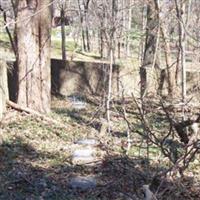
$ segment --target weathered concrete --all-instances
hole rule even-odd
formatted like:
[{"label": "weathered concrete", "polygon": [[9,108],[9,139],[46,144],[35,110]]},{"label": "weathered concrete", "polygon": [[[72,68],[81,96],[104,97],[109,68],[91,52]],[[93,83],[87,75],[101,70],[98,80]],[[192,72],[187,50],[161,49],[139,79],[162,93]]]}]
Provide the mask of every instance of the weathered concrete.
[{"label": "weathered concrete", "polygon": [[[100,95],[104,92],[103,91],[106,86],[108,79],[108,75],[107,73],[109,66],[108,64],[97,63],[83,62],[78,61],[74,62],[67,62],[69,61],[64,62],[61,60],[52,59],[52,68],[51,66],[52,72],[51,70],[52,76],[52,92],[54,93],[58,93],[66,96],[76,94],[76,93],[81,94],[85,94]],[[114,71],[114,75],[116,72],[116,66],[113,71]]]},{"label": "weathered concrete", "polygon": [[[52,92],[61,94],[66,96],[71,95],[75,93],[82,94],[102,95],[106,89],[108,85],[109,65],[108,63],[91,62],[71,61],[64,62],[61,60],[52,59]],[[126,95],[131,95],[132,93],[137,94],[139,90],[139,71],[131,66],[124,66],[114,65],[113,68],[112,91],[113,95],[117,96],[121,96],[122,92]]]}]

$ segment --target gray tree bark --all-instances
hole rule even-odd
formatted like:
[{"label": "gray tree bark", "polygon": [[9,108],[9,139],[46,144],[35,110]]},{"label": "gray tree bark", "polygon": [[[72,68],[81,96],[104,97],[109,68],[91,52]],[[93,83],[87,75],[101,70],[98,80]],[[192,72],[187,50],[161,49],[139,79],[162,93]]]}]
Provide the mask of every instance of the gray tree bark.
[{"label": "gray tree bark", "polygon": [[[140,69],[141,87],[141,97],[150,92],[151,83],[153,76],[154,72],[153,71],[157,64],[158,67],[158,61],[156,53],[158,45],[159,22],[159,15],[157,12],[157,8],[158,4],[157,0],[150,0],[147,6],[147,15],[146,34],[146,39],[145,43],[143,61],[142,65]],[[152,92],[154,92],[153,89]]]}]

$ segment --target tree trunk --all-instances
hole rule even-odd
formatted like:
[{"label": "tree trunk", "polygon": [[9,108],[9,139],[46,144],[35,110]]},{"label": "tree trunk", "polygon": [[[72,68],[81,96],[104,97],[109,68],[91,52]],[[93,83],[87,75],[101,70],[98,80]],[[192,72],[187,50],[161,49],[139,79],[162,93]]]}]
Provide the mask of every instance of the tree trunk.
[{"label": "tree trunk", "polygon": [[85,36],[84,21],[84,16],[82,12],[83,12],[81,8],[81,4],[80,0],[78,0],[79,15],[80,19],[81,30],[82,40],[82,49],[85,51],[87,51],[86,39]]},{"label": "tree trunk", "polygon": [[99,45],[100,43],[99,48],[100,46],[99,50],[100,56],[102,58],[106,57],[103,55],[105,55],[104,50],[105,52],[105,45],[104,38],[105,28],[104,30],[105,24],[105,11],[103,7],[103,15],[101,19],[100,25],[99,38]]},{"label": "tree trunk", "polygon": [[108,126],[108,133],[112,132],[111,131],[111,117],[110,115],[111,107],[110,103],[111,105],[112,91],[112,84],[113,72],[114,56],[112,47],[111,46],[110,53],[110,58],[109,73],[108,88],[107,100],[106,105],[107,116]]},{"label": "tree trunk", "polygon": [[150,90],[152,86],[152,79],[154,74],[154,70],[153,72],[155,66],[158,65],[157,52],[159,32],[159,16],[156,10],[157,2],[157,0],[150,0],[147,6],[147,17],[146,34],[146,38],[144,52],[143,61],[142,65],[140,69],[141,85],[141,97],[150,92],[154,93],[155,92],[155,88],[153,88],[151,92]]},{"label": "tree trunk", "polygon": [[122,58],[121,57],[121,45],[120,41],[118,41],[117,45],[118,49],[117,47],[118,51],[118,59]]},{"label": "tree trunk", "polygon": [[88,26],[87,24],[85,32],[86,36],[86,37],[87,51],[90,52],[90,48],[91,50],[90,45],[89,31]]},{"label": "tree trunk", "polygon": [[112,89],[112,85],[113,71],[113,66],[115,58],[114,54],[115,42],[115,35],[114,22],[115,20],[117,7],[116,2],[115,0],[112,0],[112,11],[111,9],[113,25],[111,33],[110,35],[109,48],[110,63],[109,70],[108,90],[107,96],[106,109],[106,110],[108,125],[108,133],[112,132],[111,131],[111,117],[110,113],[111,109]]},{"label": "tree trunk", "polygon": [[130,36],[132,21],[132,12],[131,1],[128,1],[128,5],[126,6],[130,7],[128,9],[128,19],[126,20],[127,22],[126,21],[127,25],[127,31],[128,33],[126,39],[126,56],[130,56],[131,55],[130,48]]},{"label": "tree trunk", "polygon": [[[181,80],[182,84],[182,102],[185,103],[186,101],[186,94],[187,96],[186,91],[186,64],[185,57],[186,45],[185,41],[186,43],[186,37],[184,25],[183,22],[184,24],[184,17],[182,16],[182,20],[181,18],[182,24],[181,22],[178,23],[181,23],[180,26],[180,34],[179,43],[181,51],[181,66],[182,76],[181,75],[182,82]],[[183,2],[182,5],[182,15],[184,15],[185,13],[185,2]]]},{"label": "tree trunk", "polygon": [[[43,0],[39,1],[33,0],[32,1],[20,0],[18,6],[18,14],[16,27],[17,39],[17,54],[18,76],[18,91],[17,102],[20,106],[24,106],[33,109],[37,111],[46,113],[50,111],[50,91],[51,87],[50,82],[50,41],[51,19],[51,10],[49,6],[50,0]],[[42,12],[38,11],[42,10]]]},{"label": "tree trunk", "polygon": [[179,41],[179,62],[181,66],[181,83],[182,97],[182,101],[184,105],[186,98],[186,73],[185,56],[185,38],[186,40],[185,28],[186,24],[185,23],[185,16],[186,6],[184,1],[180,1],[182,2],[179,4],[178,4],[177,0],[175,0],[176,5],[176,9],[178,21],[178,25]]},{"label": "tree trunk", "polygon": [[61,18],[61,28],[62,42],[62,60],[65,61],[66,61],[66,50],[65,43],[66,39],[65,30],[65,15],[63,5],[60,12]]},{"label": "tree trunk", "polygon": [[82,48],[85,52],[87,50],[86,47],[85,34],[84,30],[82,30]]},{"label": "tree trunk", "polygon": [[161,25],[160,28],[163,41],[164,51],[166,66],[167,77],[165,78],[167,78],[168,88],[168,93],[170,97],[173,97],[174,96],[175,82],[175,71],[173,65],[172,67],[171,55],[170,46],[168,40],[167,42],[167,37],[163,25]]},{"label": "tree trunk", "polygon": [[99,53],[101,58],[105,57],[104,56],[104,52],[103,54],[104,50],[104,43],[103,32],[101,29],[99,32]]},{"label": "tree trunk", "polygon": [[147,20],[147,5],[144,3],[142,10],[142,25],[141,30],[142,28],[141,32],[142,34],[139,45],[139,52],[138,59],[140,63],[140,66],[142,66],[144,55],[144,46],[145,44],[143,36],[145,33],[146,26]]},{"label": "tree trunk", "polygon": [[6,110],[6,102],[8,99],[8,92],[7,75],[7,66],[5,61],[1,60],[0,61],[0,120],[2,119],[3,115],[3,114]]}]

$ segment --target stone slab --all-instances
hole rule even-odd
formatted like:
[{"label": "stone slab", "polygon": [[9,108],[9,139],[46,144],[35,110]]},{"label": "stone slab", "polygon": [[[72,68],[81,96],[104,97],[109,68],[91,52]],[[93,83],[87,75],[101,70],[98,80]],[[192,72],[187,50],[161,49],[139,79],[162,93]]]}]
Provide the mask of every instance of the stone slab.
[{"label": "stone slab", "polygon": [[76,158],[82,158],[89,157],[93,156],[93,155],[95,151],[94,149],[90,148],[85,148],[83,149],[77,149],[73,152],[73,156],[71,157]]},{"label": "stone slab", "polygon": [[76,158],[72,159],[72,162],[75,166],[76,164],[81,165],[92,165],[92,162],[94,162],[95,158],[91,156],[91,157]]},{"label": "stone slab", "polygon": [[95,155],[94,157],[95,151],[95,149],[91,147],[86,147],[88,148],[77,149],[73,152],[72,157],[72,163],[75,164],[81,164],[79,165],[84,164],[82,165],[87,164],[88,164],[94,161],[95,159]]},{"label": "stone slab", "polygon": [[95,146],[97,143],[98,142],[94,139],[81,139],[77,141],[76,140],[75,144],[84,145],[88,145]]}]

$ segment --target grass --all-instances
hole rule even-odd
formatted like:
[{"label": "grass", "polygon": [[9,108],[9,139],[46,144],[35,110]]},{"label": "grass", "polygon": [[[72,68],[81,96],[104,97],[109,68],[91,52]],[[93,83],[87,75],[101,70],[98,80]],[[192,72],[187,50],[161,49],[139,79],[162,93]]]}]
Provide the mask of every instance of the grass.
[{"label": "grass", "polygon": [[0,39],[2,42],[9,43],[9,39],[7,33],[4,31],[0,31]]}]

